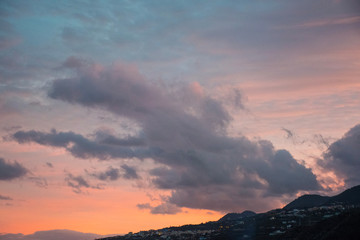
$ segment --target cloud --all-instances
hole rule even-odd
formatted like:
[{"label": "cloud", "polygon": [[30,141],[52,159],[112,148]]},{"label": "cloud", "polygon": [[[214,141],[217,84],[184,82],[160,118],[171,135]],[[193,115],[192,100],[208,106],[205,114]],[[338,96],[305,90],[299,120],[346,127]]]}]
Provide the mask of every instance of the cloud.
[{"label": "cloud", "polygon": [[43,188],[47,188],[48,186],[48,184],[46,178],[34,176],[29,176],[27,179],[33,182],[39,187]]},{"label": "cloud", "polygon": [[57,240],[61,240],[65,239],[70,240],[92,240],[96,238],[104,237],[106,237],[101,235],[89,233],[84,233],[75,231],[67,230],[51,230],[47,231],[39,231],[32,234],[27,235],[21,234],[0,234],[0,240],[50,240],[48,239]]},{"label": "cloud", "polygon": [[357,125],[352,128],[340,139],[332,143],[327,150],[323,155],[323,159],[318,161],[319,165],[326,169],[333,171],[337,174],[336,175],[344,179],[347,186],[352,186],[356,185],[360,183],[360,178],[359,174],[360,168],[360,125]]},{"label": "cloud", "polygon": [[360,16],[354,16],[350,17],[340,18],[334,19],[330,19],[315,21],[305,23],[294,26],[293,27],[305,28],[322,27],[323,27],[331,25],[338,25],[355,24],[360,22]]},{"label": "cloud", "polygon": [[28,170],[19,163],[15,161],[14,163],[7,162],[2,158],[0,158],[0,180],[8,181],[11,180],[25,176],[28,172]]},{"label": "cloud", "polygon": [[294,133],[290,130],[285,128],[281,128],[282,131],[283,129],[284,133],[285,131],[287,135],[286,138],[288,139],[293,137],[294,135]]},{"label": "cloud", "polygon": [[140,209],[151,209],[152,208],[150,204],[149,203],[146,203],[142,204],[137,204],[137,207]]},{"label": "cloud", "polygon": [[328,149],[330,147],[330,143],[331,139],[330,137],[325,137],[321,134],[314,134],[313,137],[314,140],[313,140],[316,146],[323,151],[326,149]]},{"label": "cloud", "polygon": [[90,175],[95,177],[100,180],[104,181],[109,180],[113,181],[117,180],[121,177],[120,170],[118,168],[114,168],[110,166],[106,171],[102,172],[90,173]]},{"label": "cloud", "polygon": [[10,200],[8,201],[14,200],[12,198],[8,196],[0,195],[0,200]]},{"label": "cloud", "polygon": [[[318,184],[315,176],[310,169],[298,163],[287,150],[279,150],[275,152],[273,158],[270,160],[270,164],[264,168],[258,167],[259,176],[266,180],[269,184],[270,194],[274,194],[295,193],[298,189],[302,189],[306,188],[309,189],[316,190]],[[314,188],[310,186],[314,184]]]},{"label": "cloud", "polygon": [[143,204],[139,204],[136,206],[140,209],[150,209],[150,212],[153,214],[176,214],[182,212],[181,208],[173,204],[166,202],[153,207],[148,203]]},{"label": "cloud", "polygon": [[128,146],[139,144],[133,139],[119,139],[112,136],[102,139],[89,139],[79,134],[72,132],[57,132],[54,128],[51,132],[47,133],[31,130],[33,131],[18,131],[10,137],[19,143],[25,143],[34,142],[45,146],[62,147],[64,148],[76,157],[85,159],[90,158],[97,158],[103,160],[111,158],[130,158],[135,157],[142,158],[146,151],[148,156],[152,150],[144,148],[131,148]]},{"label": "cloud", "polygon": [[291,140],[294,145],[304,144],[307,141],[305,140],[300,139],[300,137],[291,130],[283,127],[280,129],[286,133],[286,139]]},{"label": "cloud", "polygon": [[96,172],[88,173],[89,175],[94,177],[100,180],[105,181],[115,181],[121,178],[130,179],[138,179],[139,177],[137,174],[136,169],[125,164],[124,163],[121,167],[121,169],[112,167],[113,166],[108,167],[108,169],[102,172]]},{"label": "cloud", "polygon": [[237,108],[245,110],[245,106],[243,102],[244,102],[244,97],[240,90],[238,89],[234,89],[231,94],[230,98],[232,101],[233,106]]},{"label": "cloud", "polygon": [[125,172],[123,176],[124,178],[129,179],[138,179],[139,177],[137,173],[135,168],[129,166],[125,164],[121,166],[121,167]]},{"label": "cloud", "polygon": [[103,189],[103,187],[101,184],[93,185],[88,182],[84,177],[80,175],[76,176],[70,173],[67,173],[66,176],[65,180],[68,186],[70,186],[73,190],[73,192],[78,193],[83,193],[83,188],[92,189]]},{"label": "cloud", "polygon": [[11,132],[16,131],[21,129],[22,127],[18,125],[14,126],[4,127],[1,129],[4,130],[6,132]]},{"label": "cloud", "polygon": [[53,168],[54,167],[52,163],[48,162],[46,162],[46,166],[50,168]]},{"label": "cloud", "polygon": [[67,58],[65,62],[63,63],[61,67],[64,68],[74,68],[76,69],[81,67],[87,64],[88,64],[85,60],[72,56],[68,58]]},{"label": "cloud", "polygon": [[[264,210],[272,196],[282,196],[286,194],[294,194],[302,190],[308,191],[322,189],[312,171],[293,158],[287,150],[276,150],[270,141],[262,140],[249,140],[246,136],[229,137],[226,132],[232,118],[222,100],[206,95],[199,84],[194,84],[188,88],[183,88],[181,93],[170,92],[159,86],[151,83],[144,78],[133,65],[117,64],[108,68],[95,64],[86,66],[74,64],[75,69],[74,76],[64,79],[55,79],[48,93],[49,97],[67,102],[97,109],[103,109],[134,121],[139,125],[140,131],[135,135],[120,138],[105,131],[98,131],[90,138],[71,132],[58,132],[54,129],[49,133],[37,131],[16,131],[11,137],[20,144],[33,142],[48,146],[64,148],[77,158],[96,158],[103,160],[114,158],[121,159],[126,158],[153,159],[157,166],[147,170],[154,187],[161,189],[172,190],[171,196],[163,201],[153,212],[174,212],[170,206],[212,209],[222,211],[234,211],[247,209]],[[84,179],[70,175],[67,177],[76,191],[90,186]],[[123,177],[136,180],[137,176],[135,169],[126,165],[122,165]],[[105,179],[118,178],[118,170],[110,169],[97,177]],[[242,107],[241,96],[236,92],[234,101],[237,106]],[[179,101],[179,95],[186,96],[185,101]],[[259,198],[258,202],[252,201],[254,197]]]}]

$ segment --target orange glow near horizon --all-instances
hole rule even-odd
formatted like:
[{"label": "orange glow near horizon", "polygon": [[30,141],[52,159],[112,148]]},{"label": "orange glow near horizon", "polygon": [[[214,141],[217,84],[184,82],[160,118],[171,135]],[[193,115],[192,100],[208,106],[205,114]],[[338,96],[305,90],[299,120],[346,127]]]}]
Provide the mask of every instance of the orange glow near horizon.
[{"label": "orange glow near horizon", "polygon": [[[136,207],[136,204],[147,201],[148,197],[144,192],[132,190],[128,191],[121,189],[93,190],[86,194],[76,194],[71,192],[66,188],[60,188],[46,196],[34,195],[30,192],[24,193],[23,197],[27,200],[18,201],[12,206],[5,208],[0,208],[0,215],[7,216],[5,220],[3,217],[0,221],[3,230],[5,228],[7,233],[16,233],[31,234],[37,231],[57,229],[70,229],[76,231],[100,234],[102,235],[113,234],[122,234],[144,230],[155,229],[172,226],[178,226],[186,224],[198,224],[204,222],[218,220],[223,214],[218,212],[183,208],[183,212],[173,215],[152,214],[147,210],[141,210]],[[33,188],[33,186],[27,186],[27,188]]]}]

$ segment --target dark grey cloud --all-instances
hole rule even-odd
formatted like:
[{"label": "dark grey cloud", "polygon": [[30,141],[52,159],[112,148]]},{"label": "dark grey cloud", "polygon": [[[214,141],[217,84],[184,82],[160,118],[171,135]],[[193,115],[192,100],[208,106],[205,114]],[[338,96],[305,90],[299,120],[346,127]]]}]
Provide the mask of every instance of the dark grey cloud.
[{"label": "dark grey cloud", "polygon": [[151,209],[152,208],[150,204],[149,203],[146,203],[142,204],[137,204],[137,207],[140,209]]},{"label": "dark grey cloud", "polygon": [[286,138],[288,138],[288,139],[293,137],[294,135],[294,133],[290,130],[285,128],[281,128],[281,130],[282,130],[287,134]]},{"label": "dark grey cloud", "polygon": [[46,166],[50,168],[53,168],[54,167],[52,163],[48,162],[46,162]]},{"label": "dark grey cloud", "polygon": [[135,168],[127,165],[125,164],[120,167],[124,170],[124,172],[123,177],[127,179],[138,179],[139,177],[137,173]]},{"label": "dark grey cloud", "polygon": [[92,140],[73,132],[57,132],[54,128],[51,132],[47,133],[31,130],[33,131],[18,131],[10,137],[19,143],[27,143],[34,142],[42,145],[56,147],[60,147],[64,148],[76,157],[85,159],[90,158],[97,158],[103,160],[111,158],[129,158],[136,157],[141,158],[145,155],[151,155],[151,150],[146,147],[138,147],[132,148],[128,146],[139,145],[137,140],[131,138],[127,139],[119,139],[109,135],[105,138]]},{"label": "dark grey cloud", "polygon": [[[121,64],[107,68],[97,65],[74,65],[76,74],[71,78],[55,80],[48,94],[52,98],[87,107],[103,109],[135,121],[141,129],[137,135],[120,138],[105,131],[99,131],[90,138],[71,132],[58,132],[54,129],[49,133],[34,131],[16,131],[11,138],[20,143],[34,142],[44,145],[64,148],[77,158],[97,158],[102,160],[112,158],[152,158],[159,166],[149,171],[151,182],[156,188],[172,190],[172,195],[156,208],[151,208],[152,213],[166,212],[169,206],[203,208],[224,211],[239,211],[249,208],[256,210],[265,210],[269,198],[286,194],[294,194],[301,190],[309,191],[322,189],[311,170],[297,161],[285,150],[276,150],[268,140],[250,140],[245,136],[229,137],[225,131],[232,119],[222,101],[206,95],[194,92],[182,94],[188,97],[187,101],[178,101],[178,97],[160,87],[146,81],[132,65]],[[87,188],[91,185],[82,178],[69,175],[68,179],[72,181],[71,185],[77,192],[82,187]],[[123,178],[138,179],[135,169],[126,165],[122,165]],[[110,171],[95,175],[103,180],[120,177],[117,169],[108,169]],[[236,104],[242,106],[239,95]],[[259,201],[251,201],[257,197]]]},{"label": "dark grey cloud", "polygon": [[86,60],[72,56],[68,58],[67,58],[62,65],[61,68],[68,68],[72,69],[72,68],[76,69],[81,67],[87,64],[89,64]]},{"label": "dark grey cloud", "polygon": [[287,150],[279,150],[275,151],[274,155],[269,161],[269,165],[264,168],[260,167],[256,170],[259,172],[259,176],[266,180],[269,184],[269,189],[270,194],[274,194],[295,193],[299,189],[307,190],[303,188],[305,185],[307,189],[315,190],[319,187],[315,176],[310,169],[298,163]]},{"label": "dark grey cloud", "polygon": [[95,137],[96,141],[103,144],[114,145],[122,146],[127,147],[132,147],[130,146],[137,147],[144,146],[146,145],[145,140],[143,137],[140,137],[128,136],[125,138],[118,138],[112,135],[107,131],[102,131],[100,130],[95,133]]},{"label": "dark grey cloud", "polygon": [[351,186],[355,185],[360,184],[360,174],[359,176],[360,168],[360,125],[357,125],[352,128],[340,139],[332,143],[327,150],[323,155],[323,159],[319,160],[318,163],[323,167],[336,173],[336,175],[344,179],[347,186]]},{"label": "dark grey cloud", "polygon": [[140,209],[150,209],[150,212],[153,214],[176,214],[182,212],[181,208],[173,204],[166,202],[163,203],[156,206],[152,206],[148,203],[143,204],[139,204],[136,206]]},{"label": "dark grey cloud", "polygon": [[240,109],[245,110],[244,99],[244,97],[241,91],[239,90],[241,89],[234,89],[230,97],[230,98],[232,101],[233,106]]},{"label": "dark grey cloud", "polygon": [[15,161],[16,162],[10,163],[12,162],[7,162],[2,158],[0,158],[0,180],[4,180],[6,181],[11,180],[25,176],[29,171],[19,163]]},{"label": "dark grey cloud", "polygon": [[88,172],[89,175],[103,181],[115,181],[121,178],[128,179],[138,179],[139,177],[136,171],[136,168],[123,164],[122,166],[121,164],[121,169],[119,168],[115,168],[111,166],[106,170],[101,172],[102,171],[92,172]]},{"label": "dark grey cloud", "polygon": [[47,231],[39,231],[32,234],[27,235],[21,234],[0,234],[0,240],[50,240],[48,239],[57,240],[61,240],[65,239],[70,240],[92,240],[96,238],[104,237],[106,237],[101,235],[89,233],[85,233],[69,230],[51,230]]},{"label": "dark grey cloud", "polygon": [[111,167],[109,167],[106,171],[102,172],[88,173],[92,176],[95,177],[100,180],[105,181],[109,180],[112,181],[118,180],[121,176],[120,171],[120,169]]},{"label": "dark grey cloud", "polygon": [[0,195],[0,200],[6,200],[10,201],[14,199],[8,196]]},{"label": "dark grey cloud", "polygon": [[[277,197],[286,194],[293,194],[301,190],[317,190],[321,189],[315,175],[312,173],[311,169],[307,168],[300,164],[285,150],[274,150],[270,142],[262,142],[257,148],[250,151],[239,146],[231,152],[226,154],[214,154],[210,155],[198,152],[178,153],[173,156],[180,163],[184,164],[181,166],[166,167],[153,169],[150,174],[156,178],[153,181],[157,188],[175,190],[167,201],[178,206],[182,206],[192,208],[203,208],[221,211],[240,211],[246,209],[250,209],[261,211],[271,208],[271,201]],[[188,165],[183,163],[189,161]]]},{"label": "dark grey cloud", "polygon": [[67,173],[66,176],[65,180],[68,186],[72,188],[74,193],[83,193],[83,189],[103,189],[103,185],[100,184],[94,185],[88,182],[84,177],[80,175],[76,176],[70,173]]}]

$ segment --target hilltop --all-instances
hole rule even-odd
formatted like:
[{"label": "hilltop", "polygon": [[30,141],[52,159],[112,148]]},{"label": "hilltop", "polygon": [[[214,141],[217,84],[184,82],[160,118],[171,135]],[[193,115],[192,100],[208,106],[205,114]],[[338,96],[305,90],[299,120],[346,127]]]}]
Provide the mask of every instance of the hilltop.
[{"label": "hilltop", "polygon": [[239,220],[244,218],[251,217],[256,215],[256,213],[252,211],[247,210],[241,213],[229,213],[224,216],[218,220],[219,222],[235,220]]},{"label": "hilltop", "polygon": [[322,206],[328,206],[340,204],[347,205],[355,204],[355,205],[360,203],[360,185],[348,189],[341,193],[337,195],[332,197],[316,195],[304,195],[300,197],[286,205],[283,209],[287,210],[294,209],[300,209],[317,207]]}]

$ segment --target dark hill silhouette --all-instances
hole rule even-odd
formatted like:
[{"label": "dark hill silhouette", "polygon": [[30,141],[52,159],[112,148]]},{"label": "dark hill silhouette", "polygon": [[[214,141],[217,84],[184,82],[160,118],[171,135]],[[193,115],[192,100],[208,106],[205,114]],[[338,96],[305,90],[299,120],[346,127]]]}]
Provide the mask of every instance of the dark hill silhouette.
[{"label": "dark hill silhouette", "polygon": [[326,203],[326,202],[330,200],[331,197],[326,196],[314,195],[304,195],[298,198],[286,205],[283,209],[287,210],[294,209],[301,209],[314,207],[319,206]]},{"label": "dark hill silhouette", "polygon": [[360,205],[360,185],[348,189],[341,193],[337,195],[332,197],[316,195],[304,195],[298,198],[286,205],[283,209],[285,210],[296,209],[294,208],[301,209],[310,208],[314,207],[323,206],[327,206],[340,204],[345,205]]},{"label": "dark hill silhouette", "polygon": [[229,213],[224,216],[218,220],[219,222],[226,221],[231,221],[240,219],[248,217],[251,217],[256,215],[256,213],[252,211],[247,210],[241,213]]},{"label": "dark hill silhouette", "polygon": [[356,186],[346,190],[338,195],[337,195],[333,197],[328,201],[323,205],[333,205],[337,204],[350,205],[359,205],[360,203],[360,185],[359,185],[357,186]]}]

